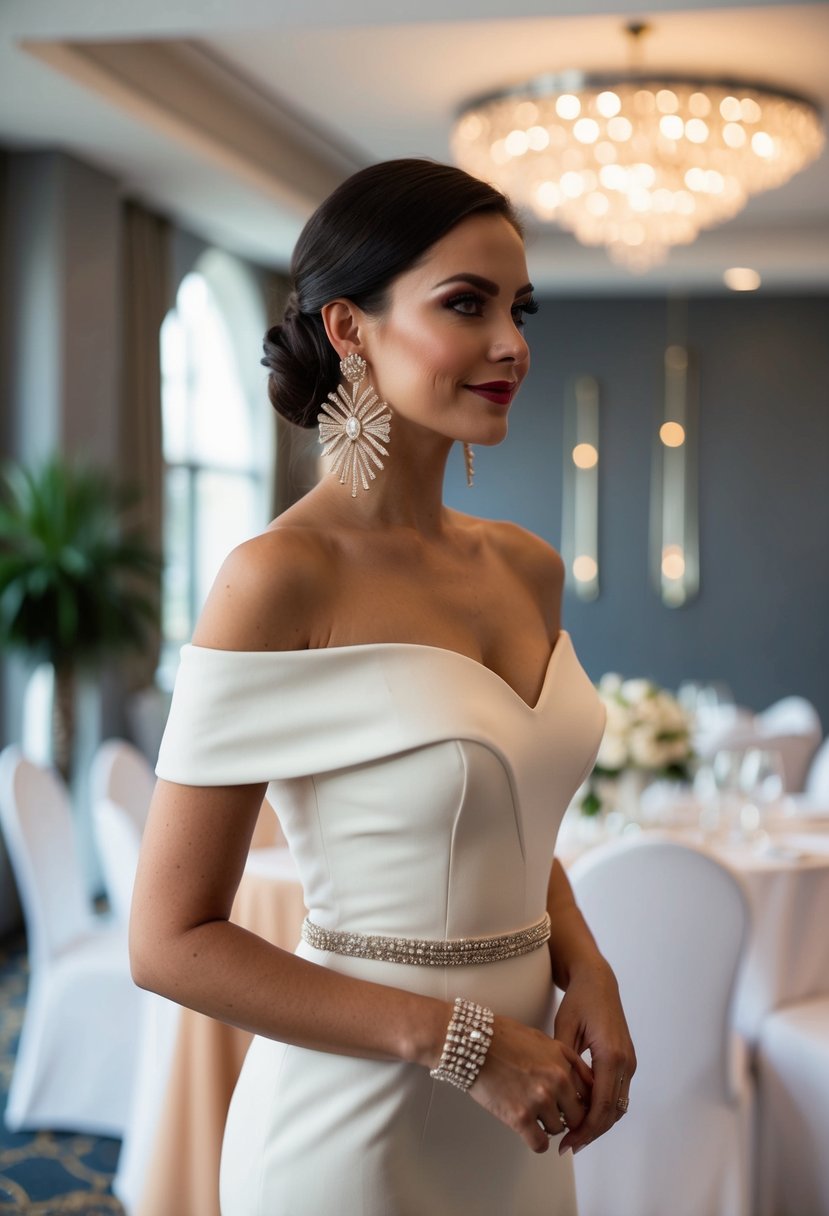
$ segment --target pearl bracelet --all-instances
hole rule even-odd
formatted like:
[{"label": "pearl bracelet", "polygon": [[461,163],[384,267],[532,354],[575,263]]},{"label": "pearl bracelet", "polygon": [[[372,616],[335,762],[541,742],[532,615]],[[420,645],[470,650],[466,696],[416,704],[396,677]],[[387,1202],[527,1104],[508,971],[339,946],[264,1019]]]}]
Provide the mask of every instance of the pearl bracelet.
[{"label": "pearl bracelet", "polygon": [[494,1017],[492,1010],[457,996],[449,1024],[440,1060],[438,1066],[430,1071],[431,1078],[445,1081],[463,1090],[468,1090],[476,1079],[485,1059],[492,1038]]}]

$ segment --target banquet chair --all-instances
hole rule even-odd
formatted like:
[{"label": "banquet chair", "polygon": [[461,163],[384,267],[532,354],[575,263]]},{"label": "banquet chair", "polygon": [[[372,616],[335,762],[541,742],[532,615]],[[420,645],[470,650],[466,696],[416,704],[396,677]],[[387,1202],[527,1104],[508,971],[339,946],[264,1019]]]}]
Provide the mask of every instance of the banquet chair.
[{"label": "banquet chair", "polygon": [[829,808],[829,736],[822,743],[813,757],[806,776],[805,789],[806,798],[816,806],[821,806],[825,809]]},{"label": "banquet chair", "polygon": [[757,1216],[829,1216],[829,1031],[829,995],[789,1005],[771,1013],[762,1024],[756,1054],[758,1085],[758,1193]]},{"label": "banquet chair", "polygon": [[709,854],[654,835],[654,839],[620,839],[594,848],[577,860],[569,872],[576,899],[602,951],[616,973],[639,1065],[631,1083],[629,1112],[610,1131],[574,1157],[579,1216],[746,1216],[750,1210],[750,1133],[752,1098],[745,1047],[730,1027],[730,1005],[737,973],[746,943],[748,918],[746,900],[736,879]]},{"label": "banquet chair", "polygon": [[141,835],[134,817],[124,806],[110,798],[99,798],[92,806],[93,833],[110,910],[115,920],[126,928],[128,926],[134,885],[141,843]]},{"label": "banquet chair", "polygon": [[797,793],[804,790],[808,770],[822,739],[822,725],[817,711],[807,699],[799,696],[787,696],[777,701],[756,716],[755,725],[758,737],[758,745],[779,751],[783,765],[787,793]]},{"label": "banquet chair", "polygon": [[756,730],[754,712],[742,706],[724,706],[708,712],[697,720],[693,736],[693,745],[695,753],[703,760],[711,760],[718,750],[751,746]]},{"label": "banquet chair", "polygon": [[156,780],[152,767],[142,752],[131,743],[123,739],[113,738],[101,743],[92,760],[89,773],[89,794],[93,807],[102,799],[108,799],[122,807],[132,816],[140,836],[142,835]]},{"label": "banquet chair", "polygon": [[138,1026],[139,992],[131,980],[125,932],[100,922],[87,903],[77,852],[69,796],[58,773],[27,761],[17,744],[0,751],[0,820],[18,888],[27,930],[30,976],[26,1007],[5,1114],[6,1125],[11,1131],[47,1129],[119,1137],[125,1125],[133,1080],[134,1045]]}]

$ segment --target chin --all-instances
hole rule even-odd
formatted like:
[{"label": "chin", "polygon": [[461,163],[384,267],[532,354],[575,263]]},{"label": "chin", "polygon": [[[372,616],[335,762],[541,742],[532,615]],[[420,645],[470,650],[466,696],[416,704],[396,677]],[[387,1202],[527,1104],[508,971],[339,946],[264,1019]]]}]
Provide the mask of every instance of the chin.
[{"label": "chin", "polygon": [[508,419],[504,417],[486,427],[477,427],[475,433],[468,436],[463,440],[473,446],[497,446],[505,440],[508,434]]}]

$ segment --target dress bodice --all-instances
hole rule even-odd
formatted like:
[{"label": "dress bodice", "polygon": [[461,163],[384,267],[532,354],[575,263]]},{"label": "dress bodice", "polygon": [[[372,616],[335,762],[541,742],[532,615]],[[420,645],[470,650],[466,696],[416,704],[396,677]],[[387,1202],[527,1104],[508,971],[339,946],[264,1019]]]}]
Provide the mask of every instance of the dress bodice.
[{"label": "dress bodice", "polygon": [[497,933],[521,928],[542,916],[557,830],[568,803],[595,760],[605,723],[605,708],[576,655],[569,633],[562,629],[553,648],[537,703],[530,707],[501,677],[477,661],[454,651],[419,644],[381,643],[300,651],[239,652],[185,645],[155,772],[163,779],[200,787],[265,782],[300,872],[310,916],[321,926],[362,932],[437,938]]}]

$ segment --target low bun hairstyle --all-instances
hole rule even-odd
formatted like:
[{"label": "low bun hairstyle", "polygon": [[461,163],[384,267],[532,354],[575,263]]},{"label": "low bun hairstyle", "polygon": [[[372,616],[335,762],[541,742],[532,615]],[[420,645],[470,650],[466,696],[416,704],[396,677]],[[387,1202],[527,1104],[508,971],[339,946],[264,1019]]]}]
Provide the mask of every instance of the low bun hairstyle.
[{"label": "low bun hairstyle", "polygon": [[320,404],[340,381],[339,359],[326,334],[320,309],[335,298],[347,298],[369,315],[381,315],[387,304],[389,286],[398,275],[415,266],[432,246],[462,220],[475,213],[501,214],[521,234],[522,226],[507,198],[493,187],[455,167],[421,159],[398,159],[377,164],[349,176],[314,212],[302,230],[293,254],[290,273],[293,287],[281,323],[270,328],[265,336],[263,365],[269,368],[268,393],[273,407],[287,420],[304,427],[315,427]]}]

